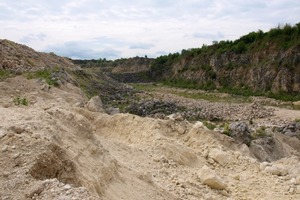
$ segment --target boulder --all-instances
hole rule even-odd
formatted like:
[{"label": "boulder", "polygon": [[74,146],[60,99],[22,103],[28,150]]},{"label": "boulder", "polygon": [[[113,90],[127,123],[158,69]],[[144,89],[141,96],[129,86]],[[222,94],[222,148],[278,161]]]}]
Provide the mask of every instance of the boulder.
[{"label": "boulder", "polygon": [[107,113],[111,115],[119,114],[120,113],[120,109],[118,108],[110,107],[105,110],[106,112]]},{"label": "boulder", "polygon": [[282,158],[286,156],[286,150],[285,150],[283,145],[279,140],[274,137],[268,136],[270,137],[259,138],[255,140],[251,141],[251,143],[249,147],[250,150],[257,159],[262,162],[266,161],[269,162],[277,160]]},{"label": "boulder", "polygon": [[222,190],[226,188],[226,187],[222,179],[217,175],[215,171],[209,168],[208,166],[204,165],[201,169],[199,173],[198,172],[198,176],[203,184],[208,185],[210,188],[215,189]]},{"label": "boulder", "polygon": [[103,107],[102,102],[99,96],[95,96],[91,98],[86,105],[86,108],[91,111],[94,112],[104,112],[104,111]]},{"label": "boulder", "polygon": [[225,165],[233,161],[232,158],[229,153],[223,151],[219,149],[214,148],[209,151],[208,157],[213,159],[215,161],[222,165]]},{"label": "boulder", "polygon": [[285,167],[281,166],[271,165],[273,166],[267,166],[264,171],[271,174],[279,176],[286,176],[288,174],[288,170]]},{"label": "boulder", "polygon": [[247,145],[249,145],[251,141],[251,137],[250,130],[248,126],[245,122],[234,122],[229,125],[230,135],[237,141],[243,143]]}]

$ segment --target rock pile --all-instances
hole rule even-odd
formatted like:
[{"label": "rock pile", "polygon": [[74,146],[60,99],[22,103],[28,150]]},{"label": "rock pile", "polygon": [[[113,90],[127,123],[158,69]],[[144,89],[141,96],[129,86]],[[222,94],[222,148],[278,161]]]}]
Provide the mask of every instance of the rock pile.
[{"label": "rock pile", "polygon": [[[274,109],[265,107],[257,103],[249,104],[234,104],[219,102],[210,102],[205,100],[199,99],[198,100],[185,98],[180,96],[166,93],[155,92],[153,93],[142,93],[138,95],[142,100],[134,105],[129,106],[129,112],[132,108],[139,107],[139,112],[131,112],[143,116],[151,116],[158,111],[168,115],[168,114],[173,113],[180,112],[182,116],[186,119],[191,120],[205,120],[216,121],[220,120],[229,121],[235,121],[248,120],[260,118],[264,118],[272,116],[274,112]],[[166,113],[161,109],[157,110],[156,106],[157,104],[164,105],[163,107],[166,107]]]},{"label": "rock pile", "polygon": [[290,123],[284,126],[279,128],[279,131],[288,136],[295,137],[299,138],[300,140],[300,122],[290,122]]},{"label": "rock pile", "polygon": [[126,110],[127,112],[141,116],[151,116],[149,117],[161,116],[161,118],[163,118],[167,115],[174,114],[172,113],[177,113],[183,110],[185,108],[179,107],[174,103],[172,102],[167,102],[156,100],[146,100],[136,103],[138,102],[135,102],[129,105]]}]

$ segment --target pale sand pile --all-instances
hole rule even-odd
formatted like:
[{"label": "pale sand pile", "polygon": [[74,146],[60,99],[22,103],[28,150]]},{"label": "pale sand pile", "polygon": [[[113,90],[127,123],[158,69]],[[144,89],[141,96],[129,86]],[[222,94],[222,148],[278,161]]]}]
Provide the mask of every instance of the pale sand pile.
[{"label": "pale sand pile", "polygon": [[[231,138],[210,131],[203,127],[201,123],[191,124],[185,121],[150,119],[127,114],[119,114],[111,116],[101,112],[92,112],[82,106],[87,100],[79,89],[70,84],[64,85],[60,88],[48,88],[43,82],[35,80],[28,80],[22,77],[16,77],[0,83],[0,199],[62,199],[92,199],[115,200],[124,199],[128,200],[173,199],[267,199],[300,199],[300,176],[299,159],[295,157],[286,158],[272,163],[260,163],[251,157],[248,147],[244,145],[240,146],[236,145]],[[29,106],[14,105],[13,99],[19,97],[29,99]]]}]

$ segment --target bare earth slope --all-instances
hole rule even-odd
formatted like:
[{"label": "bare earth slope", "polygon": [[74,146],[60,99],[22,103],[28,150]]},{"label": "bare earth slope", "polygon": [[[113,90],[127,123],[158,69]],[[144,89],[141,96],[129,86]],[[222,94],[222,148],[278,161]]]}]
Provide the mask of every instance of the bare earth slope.
[{"label": "bare earth slope", "polygon": [[15,42],[7,40],[0,40],[0,70],[6,70],[13,71],[19,73],[26,71],[32,71],[45,68],[51,68],[63,66],[66,68],[73,68],[76,66],[68,58],[60,57],[52,53],[47,53],[37,52],[31,48],[27,46],[15,43]]},{"label": "bare earth slope", "polygon": [[[174,119],[164,120],[140,117],[128,114],[109,115],[99,112],[92,112],[83,106],[87,100],[80,90],[69,83],[48,89],[42,86],[46,83],[36,80],[28,80],[21,76],[17,76],[0,83],[0,199],[94,199],[113,200],[126,199],[130,200],[173,199],[300,199],[300,178],[299,159],[295,156],[268,163],[260,163],[251,157],[247,145],[236,145],[231,138],[208,130],[200,122],[193,124],[186,121],[179,121]],[[12,101],[17,97],[26,98],[29,102],[29,106],[15,105]]]}]

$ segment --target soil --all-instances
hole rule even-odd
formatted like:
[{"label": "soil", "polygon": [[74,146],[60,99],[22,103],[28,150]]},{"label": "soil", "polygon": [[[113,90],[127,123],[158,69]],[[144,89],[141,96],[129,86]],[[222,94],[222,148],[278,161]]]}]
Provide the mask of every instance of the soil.
[{"label": "soil", "polygon": [[[8,200],[23,199],[75,199],[90,199],[113,200],[126,199],[131,200],[174,199],[238,199],[300,199],[300,180],[299,157],[291,155],[273,162],[260,162],[253,157],[249,148],[244,144],[237,144],[231,137],[209,130],[200,122],[192,123],[184,120],[166,119],[157,119],[127,114],[119,114],[111,115],[101,112],[92,112],[85,107],[88,100],[80,89],[69,83],[62,84],[58,87],[48,87],[45,82],[38,80],[28,80],[20,75],[0,82],[0,199]],[[28,101],[28,105],[16,104],[14,100],[19,97]],[[289,117],[281,114],[285,111],[280,108],[275,117]],[[210,177],[204,176],[208,170]]]}]

